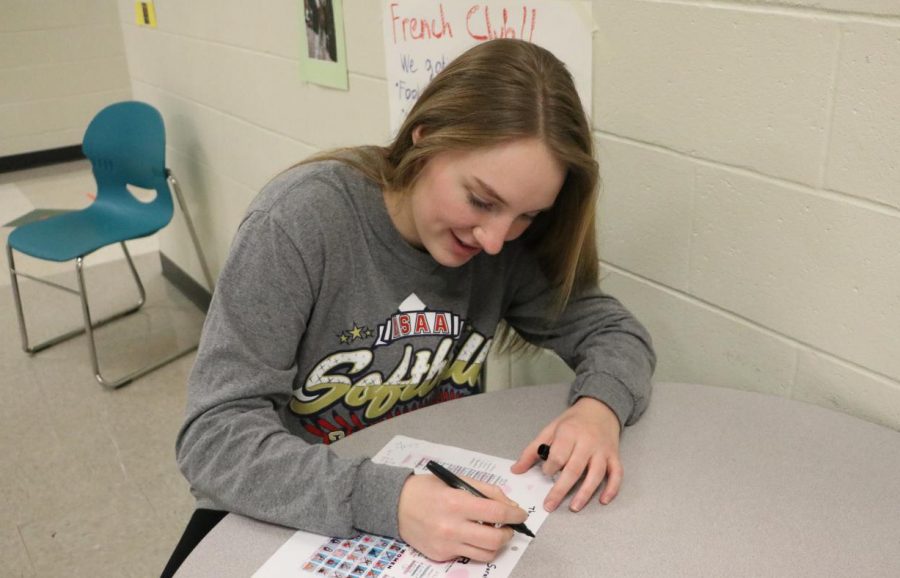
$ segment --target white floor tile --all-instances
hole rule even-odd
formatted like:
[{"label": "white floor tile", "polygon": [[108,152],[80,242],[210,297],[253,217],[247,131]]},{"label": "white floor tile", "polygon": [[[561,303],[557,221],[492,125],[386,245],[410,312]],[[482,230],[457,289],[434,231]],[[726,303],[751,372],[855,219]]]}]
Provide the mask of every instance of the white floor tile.
[{"label": "white floor tile", "polygon": [[12,183],[0,184],[0,225],[3,225],[16,219],[32,211],[35,207],[16,185]]},{"label": "white floor tile", "polygon": [[[22,351],[7,271],[0,271],[0,325],[4,339],[0,344],[0,458],[5,466],[0,471],[0,576],[26,577],[75,576],[159,576],[194,507],[187,485],[174,463],[174,442],[183,417],[187,379],[194,357],[192,353],[116,391],[107,391],[94,380],[84,335],[29,357]],[[141,311],[95,332],[103,368],[115,373],[157,354],[197,341],[204,315],[162,277],[155,236],[128,244],[147,291],[147,302]],[[0,175],[0,220],[1,224],[35,208],[81,208],[90,202],[83,190],[92,184],[89,165],[84,161]],[[137,298],[119,247],[111,247],[86,258],[88,289],[95,315],[118,308]],[[39,338],[81,325],[79,299],[30,281],[21,281],[30,333]],[[74,265],[49,263],[17,255],[17,267],[74,287]],[[5,244],[10,228],[0,228],[0,243]]]}]

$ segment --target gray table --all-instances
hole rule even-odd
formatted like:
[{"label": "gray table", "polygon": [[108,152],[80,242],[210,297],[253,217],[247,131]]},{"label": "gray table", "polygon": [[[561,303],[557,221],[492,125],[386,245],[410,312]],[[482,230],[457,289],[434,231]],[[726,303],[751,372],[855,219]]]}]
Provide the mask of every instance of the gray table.
[{"label": "gray table", "polygon": [[[518,578],[624,576],[900,576],[900,432],[817,407],[776,397],[721,388],[685,384],[657,383],[652,402],[642,421],[626,430],[620,445],[625,474],[620,494],[609,506],[592,505],[577,515],[562,508],[548,518],[512,574]],[[552,385],[511,389],[448,402],[406,414],[359,432],[331,446],[342,456],[372,455],[397,433],[513,459],[532,437],[564,408],[566,386]],[[248,577],[292,535],[292,530],[230,514],[207,536],[181,568],[178,578]]]}]

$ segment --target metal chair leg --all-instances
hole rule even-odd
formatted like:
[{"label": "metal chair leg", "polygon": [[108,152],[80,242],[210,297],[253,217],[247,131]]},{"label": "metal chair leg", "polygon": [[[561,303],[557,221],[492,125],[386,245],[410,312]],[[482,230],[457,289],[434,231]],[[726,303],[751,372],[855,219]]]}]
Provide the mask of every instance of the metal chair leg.
[{"label": "metal chair leg", "polygon": [[7,244],[7,253],[8,263],[11,279],[11,286],[16,308],[17,316],[20,332],[22,347],[25,352],[30,353],[24,317],[24,313],[20,296],[17,276],[14,263],[13,251],[11,246]]},{"label": "metal chair leg", "polygon": [[196,252],[198,256],[203,273],[211,294],[214,289],[214,282],[197,235],[194,225],[180,189],[180,185],[172,172],[167,169],[167,180],[177,200],[179,207],[187,225]]},{"label": "metal chair leg", "polygon": [[[136,307],[139,308],[146,302],[146,294],[145,290],[135,266],[125,243],[126,242],[119,242],[122,249],[128,265],[131,272],[139,293],[139,301]],[[81,268],[76,259],[76,269],[80,277],[81,275]],[[82,295],[87,295],[84,292],[82,286]]]},{"label": "metal chair leg", "polygon": [[[100,368],[95,339],[93,330],[100,325],[92,322],[87,295],[87,290],[83,272],[83,257],[78,257],[76,261],[76,272],[78,281],[85,327],[83,331],[87,337],[90,358],[95,377],[102,386],[109,389],[116,389],[125,385],[136,379],[193,351],[197,348],[196,344],[172,354],[130,373],[115,379],[110,379],[103,376]],[[145,301],[146,293],[129,252],[124,242],[120,243],[140,294],[140,300],[137,307],[131,309],[128,313],[135,312]],[[115,319],[121,317],[127,313],[116,315]]]},{"label": "metal chair leg", "polygon": [[[7,244],[7,255],[11,278],[11,285],[18,318],[23,350],[31,355],[49,347],[82,334],[86,334],[91,364],[97,381],[106,388],[115,389],[127,384],[136,379],[193,351],[197,348],[196,344],[172,354],[117,379],[109,379],[103,376],[100,368],[94,332],[95,329],[138,311],[146,301],[146,292],[126,245],[122,241],[121,246],[138,291],[139,297],[137,304],[125,310],[117,312],[96,321],[92,321],[84,276],[84,257],[76,258],[76,275],[79,287],[78,291],[43,279],[19,272],[15,268],[13,249]],[[18,283],[19,275],[80,296],[84,321],[84,327],[57,336],[33,346],[29,346],[25,318]]]},{"label": "metal chair leg", "polygon": [[[32,355],[52,346],[81,335],[86,332],[85,328],[76,329],[56,336],[35,345],[29,345],[27,333],[27,327],[21,297],[18,286],[18,277],[24,277],[78,296],[80,292],[64,286],[47,280],[17,271],[14,266],[14,260],[12,248],[7,244],[7,256],[10,264],[11,284],[18,317],[23,350],[27,353]],[[145,294],[144,289],[131,262],[123,243],[123,247],[129,260],[129,264],[136,281],[140,295],[138,303],[130,308],[112,314],[95,321],[92,326],[95,329],[135,312],[141,308],[145,301]]]}]

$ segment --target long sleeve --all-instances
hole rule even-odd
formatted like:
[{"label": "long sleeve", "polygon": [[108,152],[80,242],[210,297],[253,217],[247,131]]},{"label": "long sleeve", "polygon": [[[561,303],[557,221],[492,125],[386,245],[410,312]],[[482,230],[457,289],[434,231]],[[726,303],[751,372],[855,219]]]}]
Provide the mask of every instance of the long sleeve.
[{"label": "long sleeve", "polygon": [[634,424],[648,406],[652,388],[651,379],[655,367],[656,359],[649,333],[619,301],[595,288],[583,292],[572,298],[559,316],[554,318],[552,314],[552,295],[546,283],[539,281],[545,278],[531,260],[522,258],[516,277],[519,281],[504,315],[508,322],[528,341],[555,351],[577,374],[570,388],[569,403],[574,403],[579,397],[588,396],[606,403],[617,415],[622,426]]},{"label": "long sleeve", "polygon": [[308,231],[302,250],[267,212],[251,212],[241,226],[217,285],[189,385],[187,417],[176,444],[177,461],[202,506],[227,510],[278,524],[334,536],[348,536],[356,529],[396,537],[398,495],[409,470],[375,464],[367,459],[340,459],[323,444],[310,444],[287,429],[280,414],[289,405],[297,372],[297,351],[320,288],[316,277],[324,259],[317,221],[312,215],[304,225]]}]

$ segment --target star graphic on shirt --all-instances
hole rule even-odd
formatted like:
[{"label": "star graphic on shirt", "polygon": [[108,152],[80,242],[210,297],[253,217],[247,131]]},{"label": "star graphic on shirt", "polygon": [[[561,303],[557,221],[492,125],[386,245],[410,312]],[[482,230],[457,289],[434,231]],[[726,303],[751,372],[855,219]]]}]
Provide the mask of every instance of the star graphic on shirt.
[{"label": "star graphic on shirt", "polygon": [[374,334],[372,330],[366,327],[365,330],[365,337],[369,338],[373,336]]},{"label": "star graphic on shirt", "polygon": [[349,335],[351,336],[351,340],[354,341],[358,339],[362,339],[363,335],[362,335],[364,328],[358,327],[355,323],[353,329],[349,331]]},{"label": "star graphic on shirt", "polygon": [[345,333],[340,333],[339,336],[340,343],[343,344],[349,343],[350,339],[349,335]]}]

